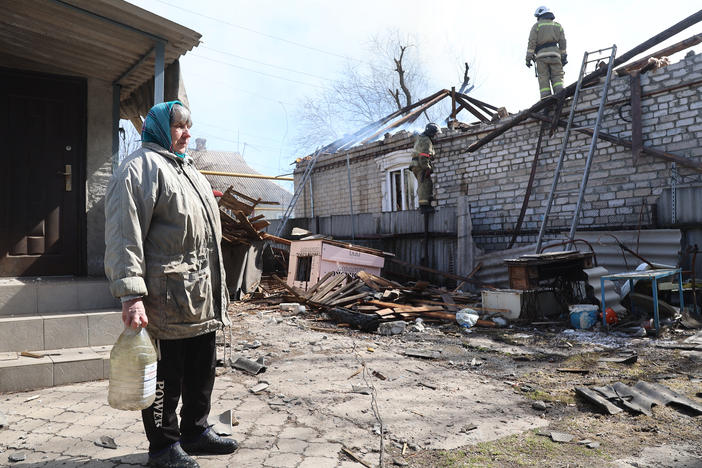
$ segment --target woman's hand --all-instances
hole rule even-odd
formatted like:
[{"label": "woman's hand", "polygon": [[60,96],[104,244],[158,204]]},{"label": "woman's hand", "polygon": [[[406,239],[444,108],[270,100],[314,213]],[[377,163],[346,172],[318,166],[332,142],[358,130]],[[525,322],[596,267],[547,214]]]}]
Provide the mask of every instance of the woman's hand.
[{"label": "woman's hand", "polygon": [[146,327],[148,324],[148,319],[146,315],[144,306],[141,297],[136,299],[130,300],[122,303],[122,319],[125,327],[138,328],[139,326]]}]

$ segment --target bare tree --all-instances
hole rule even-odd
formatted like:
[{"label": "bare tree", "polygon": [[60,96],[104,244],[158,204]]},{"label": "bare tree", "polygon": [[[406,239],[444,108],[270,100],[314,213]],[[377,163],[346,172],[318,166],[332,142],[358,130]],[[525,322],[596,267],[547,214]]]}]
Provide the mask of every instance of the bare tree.
[{"label": "bare tree", "polygon": [[297,142],[305,150],[330,142],[369,123],[373,122],[393,112],[412,104],[417,97],[421,98],[430,94],[416,41],[412,36],[403,36],[396,30],[381,36],[374,36],[369,42],[369,61],[361,63],[347,63],[343,78],[334,83],[324,92],[313,97],[307,97],[303,102],[298,120],[299,124]]}]

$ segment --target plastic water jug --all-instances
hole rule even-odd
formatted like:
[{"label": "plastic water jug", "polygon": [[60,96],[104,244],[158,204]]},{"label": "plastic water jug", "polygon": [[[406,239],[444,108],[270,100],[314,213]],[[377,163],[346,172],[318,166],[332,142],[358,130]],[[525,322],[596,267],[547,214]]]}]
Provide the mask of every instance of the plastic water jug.
[{"label": "plastic water jug", "polygon": [[145,328],[140,327],[136,329],[125,328],[112,349],[110,355],[110,373],[108,395],[108,402],[111,407],[122,410],[141,410],[150,406],[155,399],[157,364],[157,356],[150,338]]}]

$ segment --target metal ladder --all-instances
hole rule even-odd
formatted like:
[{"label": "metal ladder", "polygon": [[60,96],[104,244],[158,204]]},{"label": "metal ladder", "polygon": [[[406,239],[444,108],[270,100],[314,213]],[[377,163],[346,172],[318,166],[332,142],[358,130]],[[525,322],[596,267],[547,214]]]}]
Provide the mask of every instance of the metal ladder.
[{"label": "metal ladder", "polygon": [[[609,51],[606,77],[602,89],[602,93],[594,126],[582,127],[576,127],[576,129],[592,129],[592,135],[579,189],[577,204],[570,225],[568,250],[572,249],[572,243],[579,220],[585,191],[589,177],[593,156],[597,145],[598,135],[600,130],[602,117],[605,108],[612,70],[617,48],[615,44],[611,47],[584,53],[583,60],[571,105],[570,112],[559,156],[545,210],[541,223],[536,245],[535,253],[539,253],[541,248],[554,198],[557,193],[573,192],[571,191],[557,191],[558,184],[562,173],[562,168],[567,152],[573,122],[587,65],[591,63],[599,63],[607,56],[603,53]],[[594,54],[596,58],[590,59]]]}]

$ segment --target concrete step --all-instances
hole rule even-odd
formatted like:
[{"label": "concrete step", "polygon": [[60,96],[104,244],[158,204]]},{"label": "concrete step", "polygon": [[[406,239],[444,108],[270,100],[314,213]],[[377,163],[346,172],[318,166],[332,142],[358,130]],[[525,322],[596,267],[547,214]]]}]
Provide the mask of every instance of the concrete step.
[{"label": "concrete step", "polygon": [[21,278],[0,278],[0,316],[18,316],[52,314],[71,311],[116,308],[120,307],[119,301],[110,295],[108,281],[104,278],[64,277],[23,277]]},{"label": "concrete step", "polygon": [[0,392],[11,392],[32,390],[41,388],[109,378],[109,354],[112,346],[94,346],[80,348],[49,350],[37,350],[33,352],[43,357],[36,358],[22,356],[15,352],[0,353]]},{"label": "concrete step", "polygon": [[0,352],[18,352],[32,350],[48,350],[110,345],[114,344],[124,327],[121,318],[121,309],[115,308],[89,311],[79,311],[54,314],[6,316],[0,316]]}]

